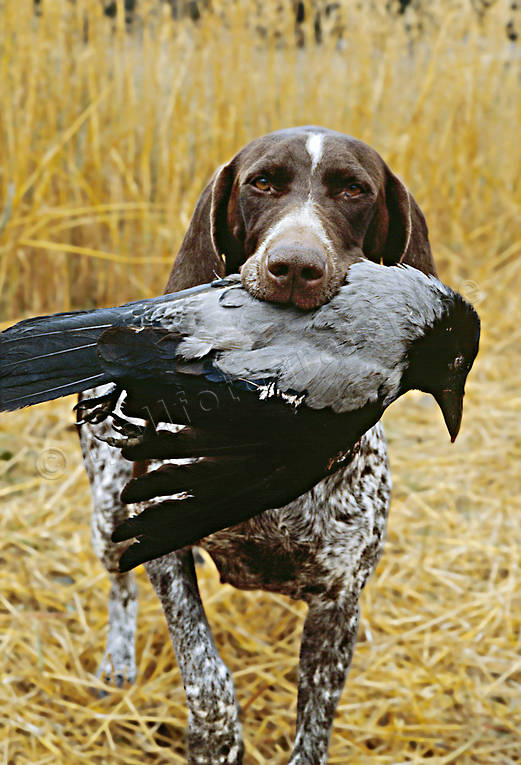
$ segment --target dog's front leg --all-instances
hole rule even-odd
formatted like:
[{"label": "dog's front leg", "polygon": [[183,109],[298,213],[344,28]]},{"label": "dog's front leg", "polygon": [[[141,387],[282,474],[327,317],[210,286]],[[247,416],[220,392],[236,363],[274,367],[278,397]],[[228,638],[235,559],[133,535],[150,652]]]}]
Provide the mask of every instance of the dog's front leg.
[{"label": "dog's front leg", "polygon": [[191,765],[242,765],[243,746],[233,679],[228,669],[218,654],[200,597],[191,549],[186,549],[179,552],[170,554],[146,564],[147,573],[161,601],[183,680],[189,712],[188,735],[188,760]]},{"label": "dog's front leg", "polygon": [[358,597],[349,591],[344,591],[337,600],[331,600],[323,596],[317,596],[310,601],[308,614],[304,626],[300,655],[296,734],[294,747],[289,765],[326,765],[330,733],[337,704],[343,689],[355,646],[359,619]]}]

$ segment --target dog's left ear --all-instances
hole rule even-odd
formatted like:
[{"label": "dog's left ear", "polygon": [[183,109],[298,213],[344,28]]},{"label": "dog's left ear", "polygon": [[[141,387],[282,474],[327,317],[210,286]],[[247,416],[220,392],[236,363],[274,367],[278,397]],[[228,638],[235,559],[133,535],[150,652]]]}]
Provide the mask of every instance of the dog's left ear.
[{"label": "dog's left ear", "polygon": [[364,254],[372,260],[381,261],[386,265],[401,263],[411,265],[425,273],[436,275],[436,270],[429,242],[427,225],[421,210],[411,194],[401,180],[385,165],[385,183],[379,194],[377,201],[377,212],[364,239]]}]

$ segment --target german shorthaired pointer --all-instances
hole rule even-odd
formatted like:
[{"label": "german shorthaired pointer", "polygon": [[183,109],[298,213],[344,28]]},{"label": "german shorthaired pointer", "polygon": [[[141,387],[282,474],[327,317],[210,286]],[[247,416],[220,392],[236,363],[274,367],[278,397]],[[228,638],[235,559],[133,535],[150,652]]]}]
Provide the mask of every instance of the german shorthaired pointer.
[{"label": "german shorthaired pointer", "polygon": [[[216,172],[200,197],[165,290],[178,291],[240,270],[243,284],[256,297],[308,309],[327,302],[341,286],[350,264],[362,256],[383,264],[407,263],[427,273],[435,274],[424,217],[409,191],[372,148],[352,137],[319,127],[309,126],[278,131],[252,141]],[[213,558],[223,581],[243,589],[265,589],[308,602],[300,654],[296,735],[290,765],[325,764],[332,721],[353,654],[359,618],[358,598],[382,551],[391,487],[391,479],[383,430],[379,423],[363,436],[349,464],[282,509],[268,511],[248,521],[205,538],[201,544]],[[233,679],[219,656],[200,598],[191,548],[146,563],[146,571],[162,603],[184,684],[189,711],[187,760],[194,765],[240,765],[244,753]],[[94,513],[92,526],[94,550],[111,575],[108,642],[100,673],[117,684],[135,679],[136,586],[130,573],[118,574],[118,560],[125,545],[110,542],[114,528],[128,516],[128,507],[120,501],[120,489],[132,476],[132,465],[121,459],[116,450],[96,438],[103,426],[82,425],[80,429],[81,444],[92,491]]]}]

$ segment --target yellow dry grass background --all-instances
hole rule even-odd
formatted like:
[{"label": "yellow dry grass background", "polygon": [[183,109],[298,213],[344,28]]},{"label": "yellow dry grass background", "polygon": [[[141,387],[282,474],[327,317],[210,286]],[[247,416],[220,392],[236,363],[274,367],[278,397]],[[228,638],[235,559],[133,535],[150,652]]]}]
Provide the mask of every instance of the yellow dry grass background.
[{"label": "yellow dry grass background", "polygon": [[[117,303],[159,293],[196,201],[211,172],[250,138],[279,127],[313,122],[351,133],[372,144],[406,180],[427,216],[440,275],[476,303],[483,320],[482,350],[468,383],[463,430],[451,447],[435,405],[423,395],[407,394],[386,416],[395,485],[386,552],[364,593],[359,643],[332,734],[330,764],[469,763],[521,763],[521,478],[521,396],[518,383],[521,360],[521,59],[503,35],[505,4],[495,3],[481,26],[466,2],[433,2],[414,46],[399,20],[388,18],[381,4],[346,2],[342,45],[329,36],[321,46],[296,44],[289,15],[268,2],[255,18],[253,3],[214,3],[198,24],[171,20],[158,3],[143,4],[132,32],[102,16],[99,0],[45,1],[43,16],[35,18],[30,0],[2,0],[0,8],[0,318],[6,324],[31,314]],[[179,675],[159,605],[141,569],[137,683],[98,699],[95,673],[105,645],[108,579],[89,546],[90,497],[70,412],[73,401],[68,399],[0,418],[0,761],[5,764],[82,763],[183,763],[185,711]],[[242,708],[248,765],[286,763],[293,734],[299,637],[304,607],[268,593],[241,593],[221,584],[209,560],[198,572],[204,601],[222,656],[233,671]]]}]

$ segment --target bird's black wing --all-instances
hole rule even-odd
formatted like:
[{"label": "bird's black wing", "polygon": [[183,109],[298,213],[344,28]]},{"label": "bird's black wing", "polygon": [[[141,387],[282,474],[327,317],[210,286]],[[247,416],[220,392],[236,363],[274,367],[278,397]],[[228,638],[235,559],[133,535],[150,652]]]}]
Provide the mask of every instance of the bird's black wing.
[{"label": "bird's black wing", "polygon": [[118,542],[135,538],[139,539],[121,556],[120,567],[122,571],[185,546],[195,544],[203,537],[247,520],[265,510],[284,506],[309,490],[321,480],[347,464],[360,436],[378,420],[382,412],[381,405],[372,404],[355,413],[339,414],[302,408],[295,412],[285,403],[288,413],[276,427],[271,416],[262,416],[271,409],[269,402],[264,409],[253,393],[243,394],[242,408],[245,395],[252,396],[251,407],[256,408],[255,425],[248,421],[242,426],[239,418],[227,421],[221,429],[187,427],[176,433],[159,430],[152,432],[140,444],[123,448],[124,456],[134,460],[199,458],[189,465],[166,465],[134,479],[122,491],[122,500],[128,503],[157,501],[138,515],[129,519],[116,529],[112,539]]},{"label": "bird's black wing", "polygon": [[299,469],[293,464],[276,464],[270,459],[253,460],[239,457],[230,459],[235,463],[231,464],[223,457],[214,461],[203,460],[190,466],[166,466],[135,480],[124,489],[122,499],[133,502],[135,497],[148,498],[152,495],[168,495],[171,490],[190,492],[186,498],[167,500],[151,506],[119,526],[114,533],[113,540],[117,542],[137,537],[139,541],[133,544],[123,555],[120,561],[120,570],[125,571],[152,558],[197,542],[202,538],[220,530],[240,523],[269,508],[283,506],[311,488],[327,474],[327,465],[323,468],[320,462],[313,464],[309,460]]}]

